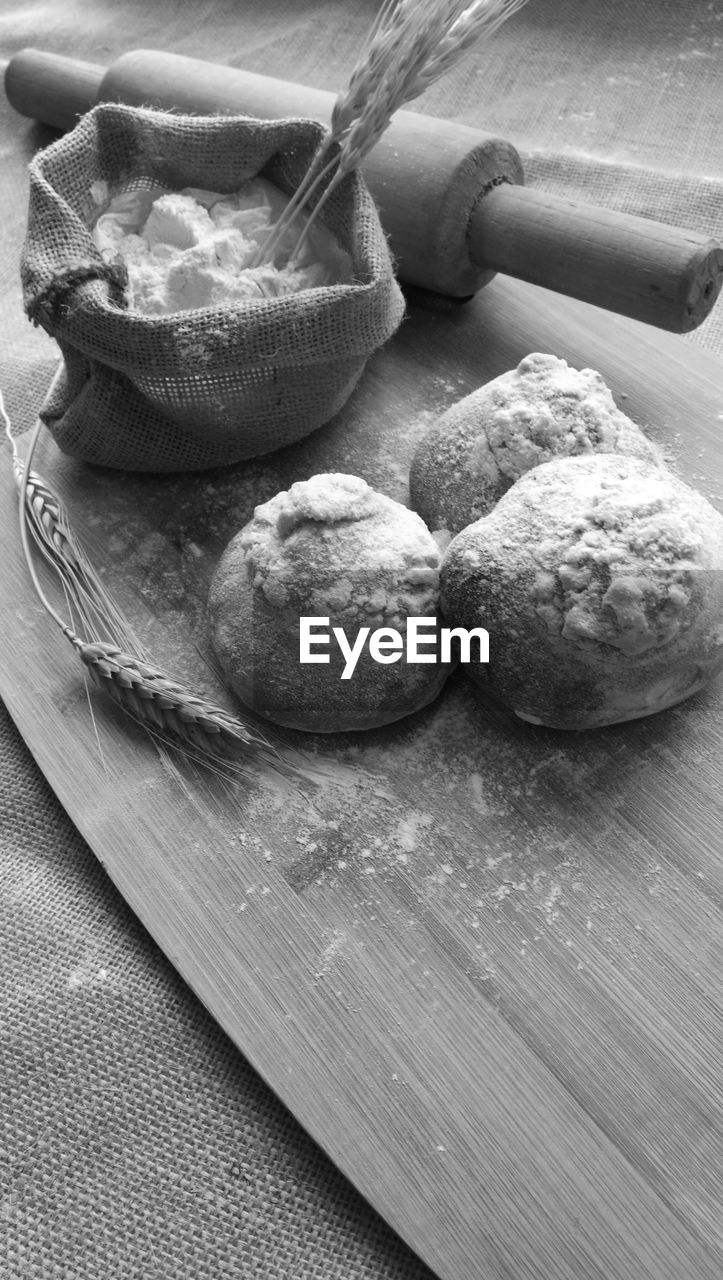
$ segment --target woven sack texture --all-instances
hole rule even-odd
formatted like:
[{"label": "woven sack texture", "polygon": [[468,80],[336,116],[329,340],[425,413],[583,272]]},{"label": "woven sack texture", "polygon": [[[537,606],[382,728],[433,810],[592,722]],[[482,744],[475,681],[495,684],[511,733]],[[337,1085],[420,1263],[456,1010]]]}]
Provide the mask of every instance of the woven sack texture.
[{"label": "woven sack texture", "polygon": [[102,466],[145,471],[187,471],[228,464],[268,452],[302,438],[331,418],[349,398],[369,356],[395,332],[405,309],[374,203],[360,175],[350,174],[329,198],[322,219],[352,259],[352,282],[159,316],[128,308],[125,267],[103,259],[90,232],[100,210],[91,193],[93,184],[104,180],[110,188],[163,186],[173,191],[188,186],[229,193],[260,173],[289,195],[299,185],[324,134],[323,126],[308,120],[261,121],[246,117],[188,116],[106,103],[91,110],[69,134],[47,147],[31,162],[28,227],[21,262],[25,309],[30,318],[55,338],[64,356],[65,374],[41,409],[41,417],[64,452]]}]

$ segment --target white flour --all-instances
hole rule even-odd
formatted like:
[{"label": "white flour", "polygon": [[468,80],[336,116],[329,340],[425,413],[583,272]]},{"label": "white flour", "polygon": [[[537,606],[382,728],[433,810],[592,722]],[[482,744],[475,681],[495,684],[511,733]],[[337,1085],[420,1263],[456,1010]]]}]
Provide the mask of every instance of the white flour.
[{"label": "white flour", "polygon": [[264,178],[249,181],[239,192],[225,195],[190,187],[175,193],[161,188],[124,190],[110,197],[105,184],[95,184],[92,194],[105,207],[93,229],[94,240],[106,260],[122,259],[128,269],[130,306],[145,313],[159,315],[227,303],[231,301],[267,298],[349,280],[351,271],[350,260],[329,232],[317,224],[297,259],[289,260],[300,229],[296,225],[285,239],[275,264],[249,265],[286,204],[286,197]]}]

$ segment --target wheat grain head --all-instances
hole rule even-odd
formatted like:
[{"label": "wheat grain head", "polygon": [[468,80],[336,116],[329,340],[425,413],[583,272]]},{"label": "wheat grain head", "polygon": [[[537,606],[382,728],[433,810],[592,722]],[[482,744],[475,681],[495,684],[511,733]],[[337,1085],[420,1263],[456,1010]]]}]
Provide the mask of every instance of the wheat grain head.
[{"label": "wheat grain head", "polygon": [[285,234],[320,185],[320,172],[331,175],[300,233],[292,257],[297,256],[316,217],[343,176],[358,167],[386,130],[395,112],[405,103],[417,97],[464,56],[482,37],[490,35],[527,0],[400,0],[387,0],[381,10],[345,90],[337,95],[332,112],[330,133],[285,214],[259,253],[259,260],[271,260]]},{"label": "wheat grain head", "polygon": [[84,642],[68,628],[65,632],[94,682],[140,723],[153,731],[185,743],[203,754],[231,759],[264,757],[268,761],[279,762],[278,754],[266,739],[250,730],[243,721],[188,689],[159,668],[109,642]]},{"label": "wheat grain head", "polygon": [[[19,457],[0,390],[0,412],[13,453],[13,469],[19,497],[21,539],[30,576],[38,598],[78,654],[90,678],[130,716],[152,734],[161,750],[168,743],[176,743],[191,760],[200,762],[229,779],[251,772],[251,766],[266,765],[277,775],[293,783],[317,783],[312,769],[294,763],[288,751],[285,758],[265,737],[249,728],[243,720],[187,688],[151,663],[125,617],[103,585],[73,533],[63,503],[30,465],[40,428],[34,431],[25,462]],[[93,639],[83,638],[54,608],[40,583],[31,552],[31,539],[48,565],[57,573],[70,612],[79,618]]]}]

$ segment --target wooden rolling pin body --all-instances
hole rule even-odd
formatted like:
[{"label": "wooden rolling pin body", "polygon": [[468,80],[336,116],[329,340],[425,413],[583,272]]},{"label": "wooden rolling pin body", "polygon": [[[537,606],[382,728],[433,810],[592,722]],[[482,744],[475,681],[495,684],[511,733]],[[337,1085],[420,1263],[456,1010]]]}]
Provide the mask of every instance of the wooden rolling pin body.
[{"label": "wooden rolling pin body", "polygon": [[[694,329],[709,313],[723,284],[723,249],[705,236],[656,222],[562,199],[524,186],[520,157],[509,143],[455,123],[400,110],[362,167],[377,206],[403,281],[453,297],[468,297],[486,283],[497,270],[678,333]],[[5,73],[8,100],[21,113],[55,127],[71,128],[82,113],[100,101],[114,101],[198,113],[241,113],[263,118],[312,117],[328,124],[335,95],[241,70],[155,50],[127,52],[108,69],[29,49],[14,56]]]}]

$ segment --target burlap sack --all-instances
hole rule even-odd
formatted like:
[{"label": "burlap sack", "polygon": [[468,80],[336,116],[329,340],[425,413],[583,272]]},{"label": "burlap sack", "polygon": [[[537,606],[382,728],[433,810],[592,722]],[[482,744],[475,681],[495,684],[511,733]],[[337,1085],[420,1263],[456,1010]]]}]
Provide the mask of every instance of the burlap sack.
[{"label": "burlap sack", "polygon": [[39,154],[30,165],[29,219],[21,266],[26,313],[59,342],[66,371],[40,413],[62,451],[96,464],[132,470],[185,471],[226,464],[271,451],[299,439],[329,420],[348,399],[370,354],[390,337],[402,319],[403,303],[375,206],[360,175],[350,175],[329,198],[322,219],[352,257],[354,283],[307,289],[295,294],[152,317],[128,308],[124,267],[104,261],[90,233],[99,211],[90,192],[93,183],[194,187],[230,193],[260,172],[288,194],[298,185],[324,132],[320,124],[302,120],[260,121],[244,117],[192,117],[105,103],[90,111],[71,132]]}]

